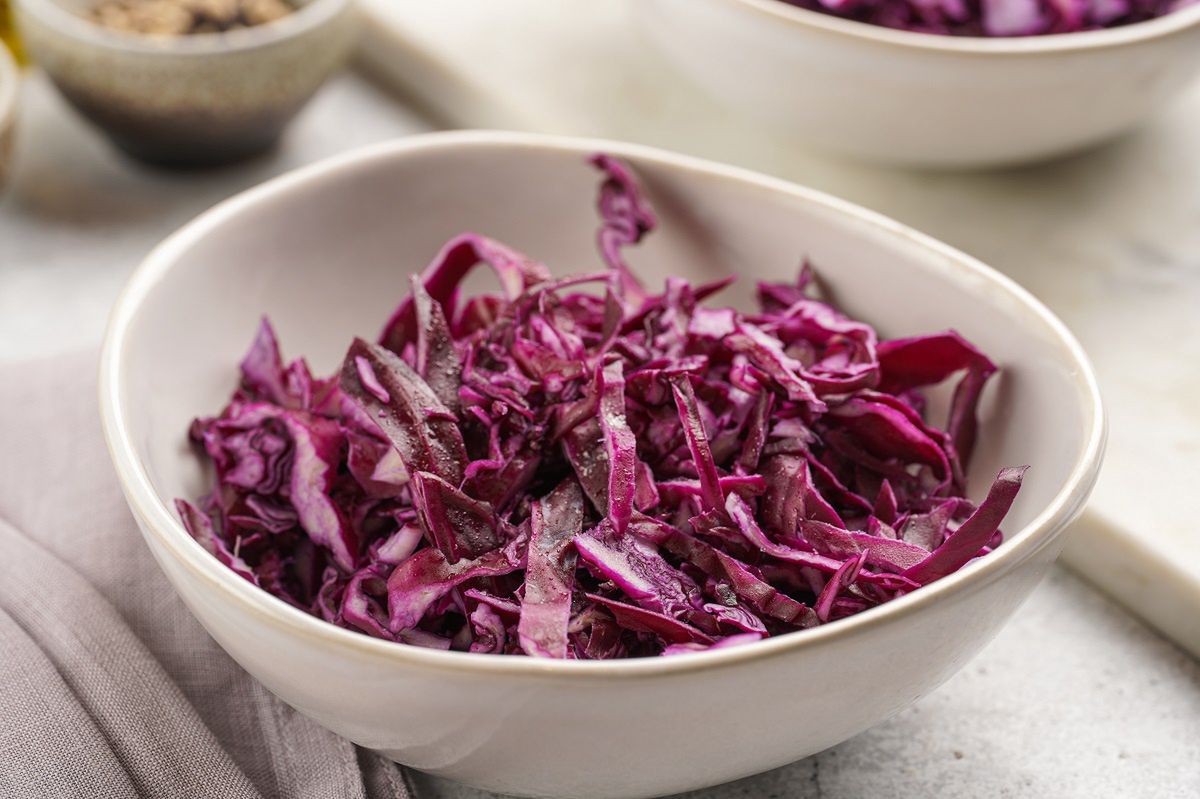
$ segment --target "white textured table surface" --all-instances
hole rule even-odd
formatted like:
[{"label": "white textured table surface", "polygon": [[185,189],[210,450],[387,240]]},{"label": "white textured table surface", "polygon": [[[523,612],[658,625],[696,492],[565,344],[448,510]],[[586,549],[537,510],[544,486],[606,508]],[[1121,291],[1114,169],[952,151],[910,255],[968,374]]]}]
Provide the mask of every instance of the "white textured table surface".
[{"label": "white textured table surface", "polygon": [[[1088,797],[1195,797],[1200,795],[1200,665],[1068,573],[1057,569],[995,642],[938,692],[898,717],[834,749],[789,767],[700,794],[711,799],[742,797]],[[278,153],[252,164],[211,173],[174,174],[142,169],[118,157],[79,123],[36,74],[27,81],[15,175],[0,203],[0,362],[21,359],[97,344],[109,304],[143,253],[183,221],[218,200],[284,169],[366,142],[430,127],[354,76],[337,79],[304,114]],[[952,177],[901,177],[891,201],[874,203],[1006,266],[1021,265],[1013,241],[1043,241],[1038,263],[1051,270],[1054,252],[1091,246],[1081,232],[1085,208],[1127,201],[1109,194],[1127,148],[1156,147],[1152,134],[1110,153],[1053,167],[1057,180],[1013,173],[971,182]],[[1148,292],[1174,270],[1152,255],[1100,271],[1096,281],[1123,280]],[[1041,227],[1019,227],[1002,208],[1072,196],[1080,193],[1076,210]],[[931,197],[946,206],[987,202],[989,211],[964,229],[944,229]],[[417,777],[421,799],[477,799],[480,795],[435,778]],[[1164,225],[1181,215],[1182,186],[1162,194]],[[1186,247],[1186,243],[1158,242],[1149,229],[1146,247]],[[906,192],[923,199],[905,212]],[[1120,226],[1124,217],[1114,212],[1108,223]],[[1200,214],[1190,211],[1193,226],[1200,230]],[[1170,286],[1156,289],[1173,302]],[[799,176],[820,184],[820,173]]]}]

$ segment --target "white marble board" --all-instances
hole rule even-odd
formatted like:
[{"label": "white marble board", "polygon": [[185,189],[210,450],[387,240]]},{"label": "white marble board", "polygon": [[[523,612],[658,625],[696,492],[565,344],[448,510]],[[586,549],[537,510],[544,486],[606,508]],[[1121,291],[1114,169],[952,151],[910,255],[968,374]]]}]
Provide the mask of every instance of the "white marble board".
[{"label": "white marble board", "polygon": [[1188,513],[1200,479],[1200,144],[1200,88],[1141,132],[1092,152],[1041,166],[982,173],[933,173],[875,168],[834,160],[725,111],[673,74],[640,32],[636,1],[486,0],[361,0],[370,19],[363,54],[367,66],[452,126],[512,128],[635,140],[772,173],[858,202],[941,238],[1013,276],[1060,314],[1089,350],[1100,376],[1111,418],[1109,454],[1100,484],[1064,555],[1066,563],[1200,657],[1200,536]]}]

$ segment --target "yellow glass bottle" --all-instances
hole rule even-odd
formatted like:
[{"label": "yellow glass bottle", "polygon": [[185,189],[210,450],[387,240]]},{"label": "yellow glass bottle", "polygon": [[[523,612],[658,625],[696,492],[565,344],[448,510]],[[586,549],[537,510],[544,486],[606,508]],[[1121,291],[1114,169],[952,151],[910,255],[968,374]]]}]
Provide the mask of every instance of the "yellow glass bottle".
[{"label": "yellow glass bottle", "polygon": [[18,39],[12,15],[10,0],[0,0],[0,39],[14,55],[19,63],[23,63],[23,51]]}]

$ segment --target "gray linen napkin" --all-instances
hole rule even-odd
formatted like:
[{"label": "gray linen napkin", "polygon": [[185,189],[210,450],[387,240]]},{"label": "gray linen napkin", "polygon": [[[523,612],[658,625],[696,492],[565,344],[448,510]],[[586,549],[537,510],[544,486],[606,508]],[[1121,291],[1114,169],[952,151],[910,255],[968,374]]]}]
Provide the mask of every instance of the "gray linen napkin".
[{"label": "gray linen napkin", "polygon": [[154,562],[123,501],[103,443],[96,406],[96,355],[89,353],[0,369],[0,797],[114,797],[257,799],[407,799],[411,796],[399,767],[328,732],[276,699],[224,654],[188,612]]}]

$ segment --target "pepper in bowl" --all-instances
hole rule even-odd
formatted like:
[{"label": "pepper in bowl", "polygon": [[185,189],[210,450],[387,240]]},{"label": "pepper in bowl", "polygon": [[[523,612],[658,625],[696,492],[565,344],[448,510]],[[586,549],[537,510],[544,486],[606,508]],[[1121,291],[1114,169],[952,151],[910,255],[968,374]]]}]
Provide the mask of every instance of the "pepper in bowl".
[{"label": "pepper in bowl", "polygon": [[291,119],[342,62],[353,44],[356,18],[349,0],[187,0],[16,0],[17,21],[31,55],[70,102],[125,152],[152,163],[180,166],[208,165],[238,160],[263,152],[276,142]]}]

